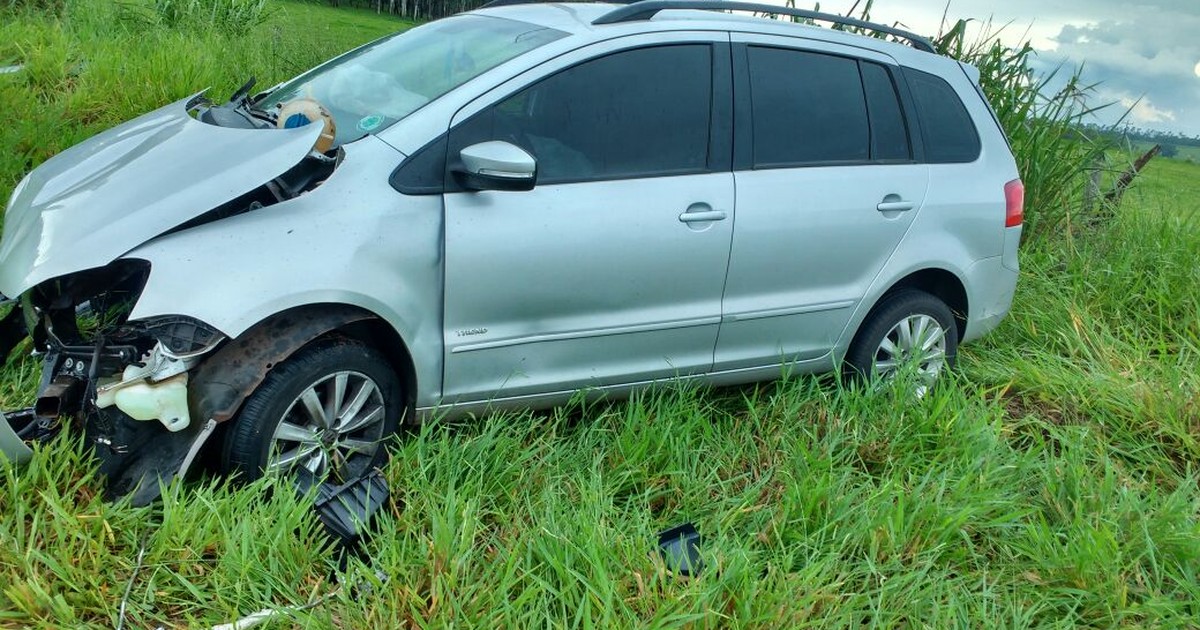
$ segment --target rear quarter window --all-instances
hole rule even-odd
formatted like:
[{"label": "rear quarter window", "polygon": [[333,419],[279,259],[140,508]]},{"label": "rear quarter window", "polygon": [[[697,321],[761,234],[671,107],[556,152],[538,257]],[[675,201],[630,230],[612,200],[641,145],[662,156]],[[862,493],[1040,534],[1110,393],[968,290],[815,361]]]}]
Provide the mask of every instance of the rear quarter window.
[{"label": "rear quarter window", "polygon": [[981,144],[978,132],[972,119],[955,90],[944,80],[938,76],[906,67],[904,72],[912,92],[923,137],[926,161],[933,163],[966,163],[975,161],[981,153]]}]

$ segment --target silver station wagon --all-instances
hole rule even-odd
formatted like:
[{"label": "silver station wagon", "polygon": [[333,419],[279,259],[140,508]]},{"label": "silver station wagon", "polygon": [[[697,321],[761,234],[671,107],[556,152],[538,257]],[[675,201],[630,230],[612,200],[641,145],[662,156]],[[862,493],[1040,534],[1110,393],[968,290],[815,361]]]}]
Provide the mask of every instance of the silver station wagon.
[{"label": "silver station wagon", "polygon": [[[360,477],[387,456],[382,444],[403,425],[434,415],[554,405],[582,390],[617,395],[662,379],[691,378],[727,385],[837,368],[884,380],[910,368],[918,395],[954,364],[957,347],[991,331],[1010,308],[1017,275],[1024,192],[1007,140],[978,86],[978,70],[935,53],[927,40],[893,28],[783,7],[711,0],[649,0],[628,5],[501,2],[360,47],[256,96],[249,84],[222,104],[194,95],[107,131],[43,163],[20,183],[8,205],[0,251],[0,289],[10,307],[0,324],[0,350],[8,352],[29,335],[45,366],[36,404],[0,422],[0,445],[11,459],[29,457],[29,443],[62,428],[83,432],[99,457],[112,494],[150,502],[164,481],[205,463],[248,478],[298,469],[342,479]],[[747,15],[760,11],[869,29],[882,38]]]}]

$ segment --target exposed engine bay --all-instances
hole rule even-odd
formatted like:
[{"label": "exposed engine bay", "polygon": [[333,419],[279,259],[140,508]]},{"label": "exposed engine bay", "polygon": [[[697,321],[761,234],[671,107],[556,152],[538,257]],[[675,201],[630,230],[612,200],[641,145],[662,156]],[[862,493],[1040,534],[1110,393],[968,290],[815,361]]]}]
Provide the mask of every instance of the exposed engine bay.
[{"label": "exposed engine bay", "polygon": [[135,260],[118,260],[104,268],[86,271],[42,283],[23,294],[1,323],[0,351],[6,356],[27,336],[31,338],[34,354],[41,357],[42,373],[34,407],[8,416],[19,437],[26,442],[48,439],[65,426],[81,431],[99,459],[101,471],[109,477],[111,494],[118,496],[132,490],[142,478],[126,478],[127,458],[166,433],[187,432],[192,427],[187,388],[190,370],[226,338],[210,326],[186,317],[170,317],[130,322],[128,316],[149,275],[149,263]]},{"label": "exposed engine bay", "polygon": [[322,129],[313,150],[296,166],[262,186],[224,204],[178,227],[176,231],[253,210],[297,197],[319,186],[339,165],[344,153],[333,145],[337,127],[332,116],[319,102],[307,98],[297,99],[270,110],[257,109],[254,104],[262,100],[266,93],[251,98],[249,94],[256,82],[252,77],[248,82],[236,91],[227,103],[216,105],[201,96],[189,104],[189,110],[198,121],[220,127],[250,129],[293,129],[310,125],[320,125]]}]

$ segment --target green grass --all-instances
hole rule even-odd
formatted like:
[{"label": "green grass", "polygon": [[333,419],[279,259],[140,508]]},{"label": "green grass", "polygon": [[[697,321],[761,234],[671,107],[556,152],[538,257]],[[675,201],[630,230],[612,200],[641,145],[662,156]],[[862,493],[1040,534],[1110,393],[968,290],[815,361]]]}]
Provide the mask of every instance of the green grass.
[{"label": "green grass", "polygon": [[1155,158],[1146,169],[1146,177],[1139,179],[1129,193],[1136,207],[1134,211],[1143,215],[1177,217],[1187,220],[1195,213],[1200,211],[1200,165],[1190,163],[1177,159]]},{"label": "green grass", "polygon": [[[1190,146],[1184,146],[1176,145],[1177,154],[1168,159],[1186,162],[1196,163],[1200,163],[1200,147]],[[1131,149],[1143,153],[1151,149],[1155,144],[1147,141],[1137,141],[1132,144]]]},{"label": "green grass", "polygon": [[1194,163],[1200,163],[1200,147],[1188,146],[1182,146],[1178,148],[1178,155],[1173,159],[1177,159]]},{"label": "green grass", "polygon": [[[919,402],[885,391],[848,391],[811,376],[733,390],[665,387],[627,402],[429,425],[403,440],[386,471],[396,499],[346,576],[358,587],[340,587],[307,503],[265,482],[238,488],[216,480],[170,487],[162,504],[141,509],[101,500],[102,481],[70,435],[41,448],[30,467],[0,466],[0,626],[113,627],[128,586],[127,628],[209,626],[263,609],[326,600],[276,626],[348,627],[735,626],[1007,626],[1196,627],[1200,617],[1200,167],[1176,160],[1154,160],[1110,221],[1041,239],[1023,253],[1023,272],[1012,314],[990,338],[962,349],[960,377]],[[252,71],[271,81],[288,73],[256,49],[279,33],[313,32],[312,60],[395,28],[396,23],[359,12],[338,13],[316,5],[278,4],[278,12],[247,42],[169,32],[129,35],[154,42],[118,44],[31,17],[0,24],[0,43],[38,41],[33,97],[0,85],[0,109],[17,112],[6,129],[39,159],[115,121],[191,92],[208,81],[226,93]],[[671,577],[654,553],[655,532],[690,519],[704,535],[705,571],[693,581]],[[0,402],[11,406],[27,401],[38,375],[33,360],[17,357],[0,377]],[[119,71],[94,65],[113,64],[123,44],[135,47]],[[47,104],[67,118],[62,126],[30,103]],[[15,182],[21,171],[4,161],[0,181]],[[185,69],[162,86],[152,82],[173,66]],[[193,46],[203,61],[179,60]]]}]

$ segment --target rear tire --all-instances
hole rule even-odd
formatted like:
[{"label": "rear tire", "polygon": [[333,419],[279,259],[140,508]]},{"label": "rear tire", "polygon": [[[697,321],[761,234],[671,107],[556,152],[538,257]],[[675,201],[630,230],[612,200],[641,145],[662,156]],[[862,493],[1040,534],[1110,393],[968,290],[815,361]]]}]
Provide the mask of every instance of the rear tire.
[{"label": "rear tire", "polygon": [[387,443],[396,433],[406,408],[406,401],[400,381],[386,358],[376,350],[356,341],[337,338],[321,340],[309,345],[272,369],[258,388],[250,395],[230,428],[226,441],[223,460],[225,470],[248,480],[256,479],[269,472],[288,474],[303,468],[319,479],[349,481],[384,463],[387,456]]},{"label": "rear tire", "polygon": [[905,370],[911,370],[915,377],[915,393],[919,398],[929,391],[943,372],[953,369],[956,362],[958,331],[953,314],[946,304],[932,295],[916,289],[903,289],[884,297],[863,322],[845,358],[846,373],[853,378],[871,380],[890,381]]}]

